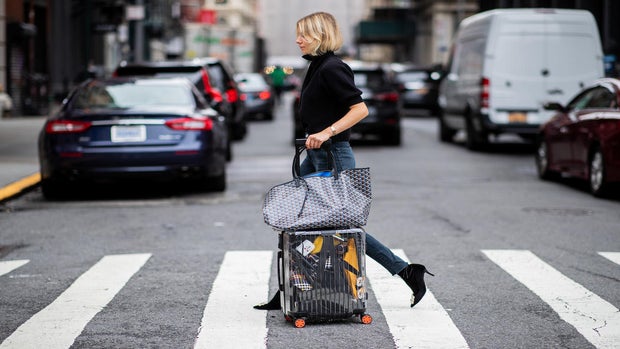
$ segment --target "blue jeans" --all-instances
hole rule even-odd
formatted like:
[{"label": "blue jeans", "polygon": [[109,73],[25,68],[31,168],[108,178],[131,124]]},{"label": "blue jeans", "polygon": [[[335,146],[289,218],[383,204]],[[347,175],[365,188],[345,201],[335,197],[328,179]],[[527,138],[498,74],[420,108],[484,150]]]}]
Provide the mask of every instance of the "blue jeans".
[{"label": "blue jeans", "polygon": [[[366,232],[366,254],[385,268],[393,275],[404,269],[409,264],[391,252],[392,251],[376,239],[370,234]],[[304,176],[311,173],[330,169],[326,153],[320,149],[308,149],[306,157],[302,162],[300,166],[300,175]],[[355,158],[349,142],[337,142],[332,144],[332,150],[338,171],[355,168]]]}]

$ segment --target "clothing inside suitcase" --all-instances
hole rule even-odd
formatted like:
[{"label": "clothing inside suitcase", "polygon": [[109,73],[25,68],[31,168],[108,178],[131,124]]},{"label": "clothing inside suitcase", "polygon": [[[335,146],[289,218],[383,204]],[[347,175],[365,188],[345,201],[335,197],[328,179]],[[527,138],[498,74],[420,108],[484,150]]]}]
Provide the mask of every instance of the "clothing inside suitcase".
[{"label": "clothing inside suitcase", "polygon": [[346,318],[364,312],[366,298],[364,268],[364,245],[363,236],[358,232],[350,232],[343,230],[335,233],[325,234],[302,234],[289,236],[287,249],[290,254],[288,269],[289,289],[292,291],[287,294],[291,315],[302,316],[326,320],[340,318]]}]

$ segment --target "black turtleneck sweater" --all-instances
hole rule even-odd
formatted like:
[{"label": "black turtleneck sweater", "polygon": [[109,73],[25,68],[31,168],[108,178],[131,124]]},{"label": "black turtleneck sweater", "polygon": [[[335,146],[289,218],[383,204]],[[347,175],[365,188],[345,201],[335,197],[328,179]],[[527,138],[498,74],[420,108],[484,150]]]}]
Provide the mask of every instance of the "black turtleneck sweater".
[{"label": "black turtleneck sweater", "polygon": [[[308,134],[312,134],[322,131],[344,116],[352,105],[362,102],[361,91],[354,85],[354,76],[351,68],[331,51],[319,56],[304,55],[303,57],[311,62],[305,77],[301,90],[299,111],[303,127]],[[332,141],[348,141],[350,137],[350,130],[345,130],[333,137]]]}]

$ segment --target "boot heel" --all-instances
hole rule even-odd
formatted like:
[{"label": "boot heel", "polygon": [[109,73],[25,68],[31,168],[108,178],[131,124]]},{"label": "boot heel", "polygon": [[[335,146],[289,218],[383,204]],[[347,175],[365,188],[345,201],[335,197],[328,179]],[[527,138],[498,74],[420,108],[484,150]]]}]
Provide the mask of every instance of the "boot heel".
[{"label": "boot heel", "polygon": [[410,264],[397,274],[402,278],[412,291],[411,307],[412,307],[419,303],[424,296],[426,292],[426,287],[424,279],[424,274],[426,273],[432,276],[435,275],[428,271],[424,265],[418,264]]}]

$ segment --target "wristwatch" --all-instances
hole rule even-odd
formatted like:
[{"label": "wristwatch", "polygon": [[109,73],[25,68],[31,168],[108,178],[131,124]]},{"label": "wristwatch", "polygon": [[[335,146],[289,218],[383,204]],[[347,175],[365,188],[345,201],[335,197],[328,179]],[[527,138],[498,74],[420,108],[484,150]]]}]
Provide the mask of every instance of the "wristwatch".
[{"label": "wristwatch", "polygon": [[332,133],[332,136],[336,135],[337,131],[337,130],[333,125],[329,127],[331,128],[330,129]]}]

